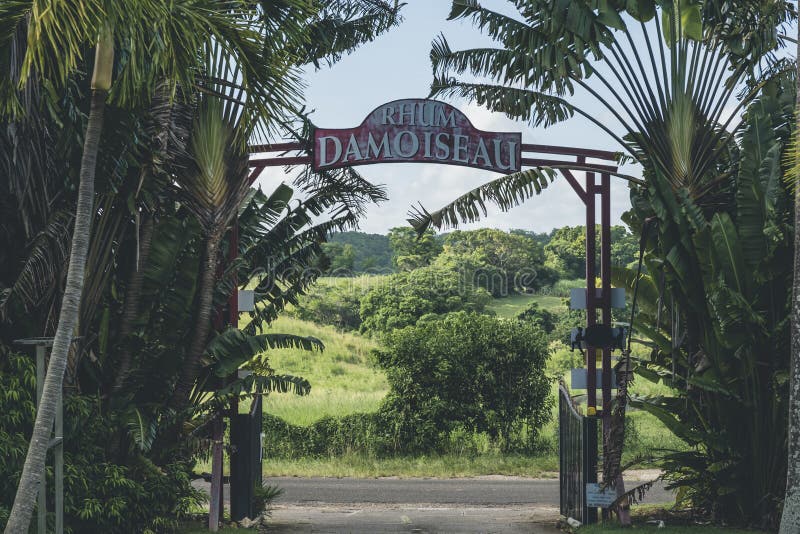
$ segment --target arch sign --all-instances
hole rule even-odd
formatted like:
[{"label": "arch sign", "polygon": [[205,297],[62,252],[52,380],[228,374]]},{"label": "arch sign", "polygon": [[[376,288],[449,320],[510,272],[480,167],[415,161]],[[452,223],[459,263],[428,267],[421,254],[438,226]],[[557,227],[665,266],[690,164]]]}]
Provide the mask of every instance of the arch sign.
[{"label": "arch sign", "polygon": [[[359,126],[347,129],[315,128],[311,139],[250,146],[250,154],[277,154],[269,157],[250,157],[250,184],[268,167],[308,165],[318,171],[381,163],[432,163],[465,166],[508,175],[526,168],[548,167],[561,173],[586,207],[586,229],[597,229],[596,208],[600,210],[600,288],[596,284],[596,266],[594,260],[586,263],[586,286],[575,294],[584,297],[587,320],[586,332],[598,330],[598,312],[603,312],[599,325],[610,325],[613,291],[611,284],[611,224],[610,193],[611,173],[617,173],[618,154],[602,150],[522,143],[521,133],[487,132],[477,129],[461,111],[447,103],[426,99],[404,99],[383,104],[370,113]],[[611,346],[596,347],[588,346],[586,350],[585,386],[586,392],[588,436],[596,436],[597,394],[597,385],[602,389],[602,416],[605,425],[611,412],[612,371]],[[586,482],[597,482],[597,442],[591,440],[585,444],[588,463],[584,474]],[[598,244],[596,230],[586,233],[586,258],[595,258]],[[562,510],[564,512],[565,492],[575,485],[567,479],[571,475],[561,472]],[[585,188],[573,175],[572,170],[586,172]],[[506,185],[498,183],[495,190],[486,195],[504,194]],[[600,373],[597,372],[598,352],[602,355]],[[593,516],[583,500],[589,523]],[[583,486],[576,489],[586,498]],[[593,341],[584,338],[583,344],[588,345]],[[517,184],[525,186],[525,176]],[[603,164],[586,160],[600,160]]]},{"label": "arch sign", "polygon": [[518,172],[521,168],[522,133],[507,133],[487,132],[477,129],[461,111],[447,103],[426,99],[404,99],[385,104],[372,111],[358,127],[347,129],[316,129],[313,138],[313,170],[322,170],[370,164],[400,162],[434,163],[466,166],[506,174]]},{"label": "arch sign", "polygon": [[[384,104],[369,113],[359,126],[346,129],[315,128],[310,139],[249,146],[251,154],[279,154],[266,157],[250,157],[251,184],[266,167],[308,165],[318,171],[381,163],[432,163],[465,166],[508,175],[525,168],[548,167],[559,170],[586,208],[586,228],[596,228],[596,207],[600,210],[601,288],[596,287],[595,262],[587,262],[586,285],[579,294],[584,295],[588,329],[597,323],[597,311],[602,311],[602,324],[610,325],[612,303],[610,237],[611,220],[610,199],[611,173],[616,173],[618,154],[608,151],[571,147],[522,143],[521,132],[488,132],[477,129],[461,111],[448,103],[427,99],[401,99]],[[610,347],[603,347],[601,377],[603,415],[611,412],[612,367]],[[597,362],[594,357],[587,357],[587,414],[596,409]],[[596,258],[596,232],[586,232],[586,258]],[[585,188],[573,174],[573,170],[586,172]],[[501,194],[505,185],[497,185]],[[597,159],[607,163],[588,162]]]}]

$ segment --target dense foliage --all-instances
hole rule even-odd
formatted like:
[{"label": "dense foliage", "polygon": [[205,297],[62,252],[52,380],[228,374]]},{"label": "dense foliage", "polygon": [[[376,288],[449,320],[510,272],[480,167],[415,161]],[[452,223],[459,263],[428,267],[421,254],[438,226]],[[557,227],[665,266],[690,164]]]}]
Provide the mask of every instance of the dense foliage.
[{"label": "dense foliage", "polygon": [[455,311],[482,311],[491,298],[486,290],[474,287],[461,273],[446,267],[433,265],[385,277],[362,298],[360,312],[362,320],[361,330],[368,333],[387,333],[393,330],[416,324],[421,317],[431,314],[440,315]]},{"label": "dense foliage", "polygon": [[444,250],[435,260],[436,265],[457,270],[463,274],[474,286],[484,288],[495,297],[503,297],[514,293],[529,292],[552,283],[557,275],[551,270],[545,268],[542,247],[533,239],[526,236],[493,229],[482,229],[468,232],[458,231],[447,234],[444,239]]},{"label": "dense foliage", "polygon": [[339,285],[334,284],[318,284],[308,294],[303,296],[291,309],[289,313],[303,320],[315,322],[319,324],[330,325],[343,330],[359,330],[363,321],[360,314],[361,306],[361,300],[368,290],[348,284]]},{"label": "dense foliage", "polygon": [[[788,25],[797,15],[789,2],[739,2],[648,0],[605,2],[526,0],[515,2],[516,14],[496,12],[470,0],[453,0],[450,19],[467,19],[495,42],[487,47],[453,51],[444,36],[432,43],[433,79],[431,95],[460,97],[536,126],[549,126],[579,115],[593,123],[625,152],[620,161],[631,159],[643,167],[643,179],[616,173],[630,182],[634,209],[627,220],[637,233],[651,220],[647,266],[652,318],[641,321],[640,331],[654,350],[639,370],[653,378],[663,377],[681,392],[677,396],[640,401],[694,447],[691,451],[666,455],[668,475],[682,499],[722,522],[775,526],[786,488],[786,395],[789,309],[787,288],[791,285],[792,202],[782,178],[781,159],[792,128],[797,64],[779,54]],[[557,175],[553,168],[526,169],[475,188],[434,212],[420,206],[411,220],[418,232],[479,220],[490,202],[506,210],[540,193]],[[626,397],[621,396],[604,434],[604,478],[618,484]],[[628,520],[626,507],[618,506],[620,520]]]},{"label": "dense foliage", "polygon": [[392,264],[399,271],[408,271],[430,265],[433,261],[442,251],[442,245],[431,230],[418,236],[410,227],[396,227],[389,230],[388,237],[392,252]]},{"label": "dense foliage", "polygon": [[[10,508],[31,431],[31,370],[9,351],[14,339],[55,334],[69,263],[78,185],[83,187],[88,224],[76,233],[88,246],[80,309],[74,314],[78,327],[66,358],[67,526],[75,532],[139,532],[172,530],[178,517],[199,500],[189,484],[193,462],[211,447],[211,421],[234,400],[269,391],[309,392],[309,384],[301,378],[278,374],[269,367],[269,351],[283,346],[319,351],[321,342],[287,333],[258,334],[258,326],[271,321],[313,283],[319,273],[312,269],[332,231],[354,228],[367,203],[385,199],[385,192],[350,170],[323,173],[301,172],[293,182],[264,193],[250,188],[247,142],[263,142],[266,135],[304,136],[311,125],[295,112],[302,99],[298,77],[303,64],[331,63],[399,22],[398,7],[382,2],[288,2],[211,4],[200,10],[195,2],[117,2],[105,14],[115,20],[100,21],[98,3],[62,2],[56,15],[30,16],[42,3],[16,2],[0,8],[0,184],[4,192],[0,205],[0,381],[4,385],[3,410],[16,416],[0,418],[0,432],[9,450],[0,463],[2,510]],[[117,55],[111,55],[114,87],[109,94],[89,90],[97,31],[107,32],[115,21]],[[226,328],[232,315],[230,295],[242,285],[254,288],[257,307],[247,328]],[[79,173],[82,159],[97,157],[94,191]],[[94,154],[81,149],[92,117],[91,137],[100,141]],[[234,372],[249,361],[254,374],[240,380]]]},{"label": "dense foliage", "polygon": [[[332,236],[329,243],[342,245],[342,253],[346,245],[351,245],[355,259],[352,269],[357,273],[386,274],[394,270],[391,259],[392,255],[388,235],[370,234],[354,231],[337,232]],[[331,256],[332,263],[336,257],[338,249]]]},{"label": "dense foliage", "polygon": [[292,425],[274,417],[265,417],[266,444],[265,455],[277,457],[332,456],[356,453],[377,457],[418,454],[477,451],[475,436],[485,436],[490,447],[503,451],[533,452],[541,446],[541,430],[551,414],[550,381],[545,370],[548,349],[546,337],[538,327],[518,321],[462,312],[422,320],[416,325],[394,331],[386,337],[386,347],[376,352],[376,363],[387,373],[390,391],[375,413],[359,413],[337,418],[326,417],[306,427]]},{"label": "dense foliage", "polygon": [[[657,182],[634,195],[634,209],[629,215],[631,223],[639,228],[649,216],[657,221],[651,231],[646,261],[649,274],[641,280],[643,309],[636,328],[650,340],[651,353],[640,361],[639,374],[662,380],[676,388],[677,396],[635,400],[635,404],[654,413],[693,447],[690,451],[666,453],[667,479],[681,489],[681,496],[713,513],[717,518],[766,526],[776,523],[785,486],[788,395],[788,320],[792,262],[791,196],[782,180],[781,158],[790,137],[795,93],[795,78],[787,76],[769,82],[758,101],[747,108],[743,130],[724,162],[731,177],[704,196],[675,195]],[[618,271],[617,282],[629,284],[636,278],[631,271]]]},{"label": "dense foliage", "polygon": [[[573,279],[585,277],[585,262],[586,226],[571,226],[554,229],[544,247],[546,267],[558,273],[560,278]],[[638,238],[632,234],[623,226],[616,225],[611,227],[611,250],[612,264],[617,265],[628,266],[638,260]],[[597,268],[599,273],[599,260]]]},{"label": "dense foliage", "polygon": [[[105,532],[134,533],[167,531],[177,526],[176,520],[189,513],[205,500],[205,495],[189,486],[188,465],[179,462],[156,466],[141,449],[144,443],[121,440],[108,446],[104,443],[115,431],[115,426],[133,424],[134,419],[123,414],[109,415],[104,412],[100,397],[72,395],[65,400],[65,462],[64,485],[65,522],[71,532]],[[5,523],[9,511],[6,507],[13,499],[34,416],[35,374],[34,359],[27,355],[4,352],[0,362],[0,410],[3,414],[3,423],[0,427],[0,474],[0,523]],[[54,483],[52,470],[47,471],[47,485],[52,488]],[[130,460],[120,464],[119,456],[127,456]]]},{"label": "dense foliage", "polygon": [[421,444],[427,441],[436,443],[459,426],[474,432],[485,432],[505,450],[513,448],[515,439],[524,424],[530,434],[525,444],[533,443],[540,428],[550,417],[549,381],[543,372],[548,353],[547,345],[543,332],[530,325],[514,321],[461,312],[435,320],[422,320],[417,326],[395,331],[386,337],[386,349],[378,351],[377,362],[386,370],[390,386],[386,406],[398,416],[396,423],[407,429],[408,437]]}]

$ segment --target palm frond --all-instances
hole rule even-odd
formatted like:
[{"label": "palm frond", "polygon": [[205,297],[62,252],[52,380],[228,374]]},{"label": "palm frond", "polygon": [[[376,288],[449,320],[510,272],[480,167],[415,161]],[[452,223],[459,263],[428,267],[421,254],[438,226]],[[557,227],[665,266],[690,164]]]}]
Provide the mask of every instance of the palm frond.
[{"label": "palm frond", "polygon": [[157,435],[159,422],[157,418],[151,418],[146,415],[139,409],[134,407],[124,414],[125,423],[128,433],[136,447],[141,451],[146,453],[150,451]]},{"label": "palm frond", "polygon": [[551,126],[572,117],[576,109],[563,98],[533,90],[486,84],[462,82],[452,78],[435,78],[431,86],[430,96],[464,98],[471,100],[491,111],[503,113],[510,118],[524,120],[535,126]]},{"label": "palm frond", "polygon": [[69,256],[72,228],[74,216],[69,212],[64,210],[53,213],[47,225],[34,239],[27,254],[27,258],[13,285],[3,296],[3,300],[0,304],[0,315],[5,315],[6,308],[10,302],[18,300],[24,309],[29,309],[38,305],[43,297],[58,287],[61,273],[65,266]]},{"label": "palm frond", "polygon": [[311,390],[311,385],[305,378],[288,375],[271,375],[267,376],[252,374],[225,387],[216,392],[216,398],[224,398],[230,396],[256,395],[267,393],[293,393],[300,396],[307,395]]},{"label": "palm frond", "polygon": [[455,228],[460,223],[474,222],[487,214],[487,203],[493,204],[504,212],[537,195],[555,179],[555,172],[548,168],[532,168],[496,179],[470,191],[437,211],[430,213],[424,207],[414,208],[409,214],[409,222],[420,235],[432,226],[438,229]]},{"label": "palm frond", "polygon": [[353,51],[362,44],[373,41],[379,36],[402,21],[400,11],[404,4],[392,3],[381,0],[336,0],[331,2],[325,2],[321,11],[307,26],[308,38],[302,57],[308,62],[319,68],[323,60],[328,66],[338,62],[344,55]]},{"label": "palm frond", "polygon": [[215,337],[206,348],[205,356],[209,361],[216,376],[221,377],[229,376],[247,362],[266,350],[285,348],[294,348],[311,351],[315,350],[324,351],[324,345],[318,338],[292,335],[288,334],[272,334],[250,335],[239,329],[228,329]]}]

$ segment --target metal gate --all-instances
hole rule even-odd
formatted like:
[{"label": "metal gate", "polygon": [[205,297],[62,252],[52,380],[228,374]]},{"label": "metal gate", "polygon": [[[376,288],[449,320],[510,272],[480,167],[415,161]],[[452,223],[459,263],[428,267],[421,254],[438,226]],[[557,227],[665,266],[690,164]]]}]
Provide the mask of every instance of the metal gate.
[{"label": "metal gate", "polygon": [[[575,408],[575,404],[565,384],[561,383],[559,387],[559,449],[560,471],[560,512],[562,516],[576,519],[585,524],[597,523],[597,509],[587,506],[586,491],[586,483],[597,482],[597,466],[592,464],[592,457],[596,458],[597,444],[597,418],[582,416]],[[594,455],[589,453],[595,451]]]},{"label": "metal gate", "polygon": [[255,508],[256,492],[262,485],[262,448],[261,439],[263,419],[262,414],[262,396],[256,395],[252,401],[250,412],[245,414],[236,414],[231,417],[230,441],[234,448],[230,456],[230,485],[231,489],[230,512],[233,521],[240,521],[245,517],[253,519],[262,511]]}]

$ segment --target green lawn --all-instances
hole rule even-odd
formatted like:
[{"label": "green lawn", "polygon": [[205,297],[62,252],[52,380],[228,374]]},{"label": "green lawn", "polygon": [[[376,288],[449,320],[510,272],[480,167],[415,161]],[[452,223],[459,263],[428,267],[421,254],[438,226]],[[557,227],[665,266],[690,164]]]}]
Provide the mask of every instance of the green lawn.
[{"label": "green lawn", "polygon": [[665,528],[659,528],[655,525],[635,525],[630,528],[624,528],[617,526],[608,526],[598,525],[584,526],[577,529],[577,534],[628,534],[632,532],[640,533],[667,534],[753,534],[757,531],[708,526],[670,526],[665,524]]},{"label": "green lawn", "polygon": [[351,333],[343,333],[330,326],[322,326],[283,315],[265,331],[317,337],[325,344],[324,352],[309,352],[298,349],[284,349],[271,351],[269,357],[270,364],[277,373],[301,376],[310,381],[312,387],[309,395],[301,397],[290,394],[272,394],[265,400],[265,412],[278,416],[295,425],[308,425],[326,416],[341,416],[353,413],[375,411],[388,390],[385,374],[370,363],[370,352],[378,346],[370,339]]},{"label": "green lawn", "polygon": [[425,477],[450,478],[492,475],[524,476],[538,478],[552,478],[557,476],[558,464],[558,456],[549,454],[537,457],[533,457],[514,454],[490,454],[472,455],[440,455],[393,458],[372,458],[357,454],[331,458],[274,459],[265,458],[262,471],[266,477],[289,476],[312,477],[342,477],[371,478],[389,476],[397,476],[403,478],[416,478]]},{"label": "green lawn", "polygon": [[518,294],[506,297],[493,299],[486,308],[495,312],[498,316],[506,318],[514,318],[527,308],[531,302],[537,302],[541,308],[551,310],[565,310],[564,301],[563,297],[538,295]]}]

